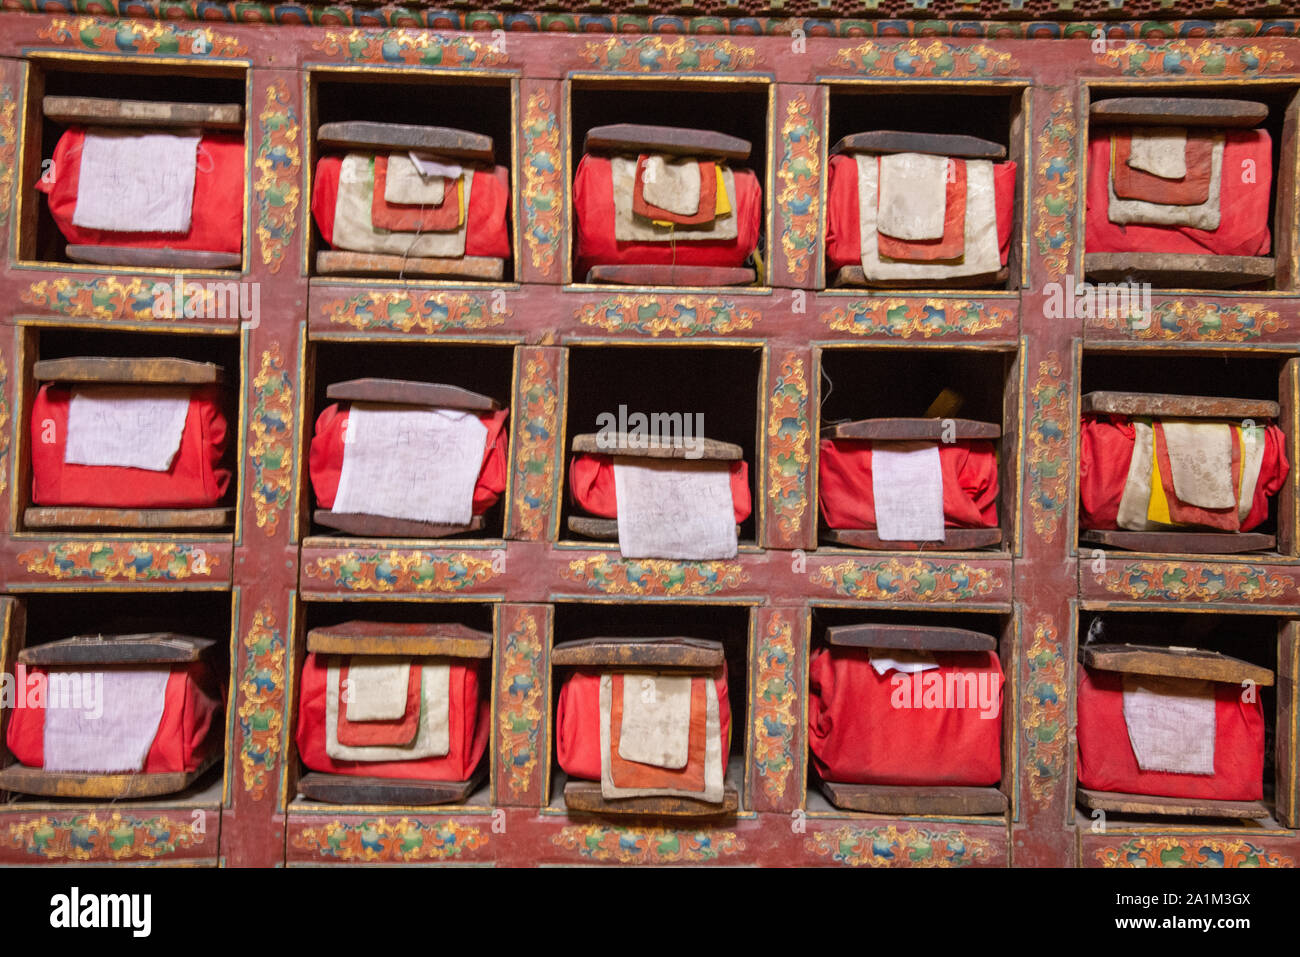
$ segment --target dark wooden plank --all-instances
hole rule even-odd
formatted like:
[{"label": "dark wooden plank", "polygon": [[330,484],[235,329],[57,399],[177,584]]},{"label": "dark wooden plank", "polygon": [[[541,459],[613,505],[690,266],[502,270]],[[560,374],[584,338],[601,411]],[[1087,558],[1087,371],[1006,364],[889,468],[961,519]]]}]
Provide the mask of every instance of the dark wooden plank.
[{"label": "dark wooden plank", "polygon": [[850,784],[822,781],[821,786],[826,798],[835,806],[844,810],[891,815],[932,815],[937,814],[962,816],[992,814],[1004,814],[1008,808],[1007,797],[996,787],[938,786],[895,786]]},{"label": "dark wooden plank", "polygon": [[1000,144],[973,136],[886,130],[879,130],[853,134],[843,137],[833,148],[832,153],[857,153],[886,154],[907,152],[972,159],[1002,160],[1007,156],[1006,148]]},{"label": "dark wooden plank", "polygon": [[615,637],[596,637],[557,644],[552,651],[551,662],[557,666],[587,667],[608,670],[636,671],[647,668],[688,669],[694,671],[709,672],[725,664],[724,646],[718,641],[685,637],[639,638]]},{"label": "dark wooden plank", "polygon": [[743,451],[739,445],[722,441],[696,437],[693,442],[694,452],[679,439],[663,441],[663,437],[652,437],[633,433],[586,433],[573,436],[572,448],[574,453],[611,455],[616,457],[724,461],[736,461],[742,459]]},{"label": "dark wooden plank", "polygon": [[50,381],[92,383],[118,383],[176,385],[199,385],[220,383],[225,379],[222,368],[214,364],[183,359],[159,357],[125,358],[93,356],[81,356],[37,361],[33,367],[33,376],[37,382]]},{"label": "dark wooden plank", "polygon": [[594,127],[587,132],[584,141],[584,152],[606,151],[619,152],[648,152],[699,157],[704,158],[715,157],[737,161],[749,158],[752,148],[750,141],[718,132],[698,129],[625,123]]},{"label": "dark wooden plank", "polygon": [[740,267],[685,266],[679,265],[600,265],[590,269],[585,280],[590,283],[607,283],[644,286],[727,286],[750,285],[756,283],[756,270]]},{"label": "dark wooden plank", "polygon": [[46,119],[65,125],[156,128],[195,127],[234,130],[243,130],[243,113],[241,104],[169,102],[75,96],[48,95],[43,98],[42,109]]},{"label": "dark wooden plank", "polygon": [[197,661],[217,644],[214,640],[166,632],[123,635],[83,635],[23,648],[18,654],[18,661],[26,665],[43,666],[144,664],[153,663],[185,663]]},{"label": "dark wooden plank", "polygon": [[1083,808],[1141,815],[1213,817],[1219,818],[1262,819],[1269,817],[1269,811],[1262,802],[1220,801],[1205,799],[1192,799],[1098,791],[1076,787],[1077,803]]},{"label": "dark wooden plank", "polygon": [[836,287],[853,287],[887,289],[943,289],[1000,288],[1005,287],[1010,271],[1004,267],[995,273],[986,273],[969,276],[939,279],[868,280],[860,264],[843,267],[837,271],[831,283]]},{"label": "dark wooden plank", "polygon": [[362,621],[350,621],[337,625],[310,629],[307,636],[307,650],[315,653],[349,655],[390,655],[406,657],[446,657],[484,659],[491,658],[493,642],[492,634],[473,629],[460,623],[405,623]]},{"label": "dark wooden plank", "polygon": [[1144,126],[1169,125],[1187,127],[1257,127],[1267,119],[1268,109],[1265,104],[1245,100],[1208,98],[1142,96],[1138,97],[1120,97],[1092,102],[1090,108],[1090,122],[1094,124],[1126,124]]},{"label": "dark wooden plank", "polygon": [[298,793],[307,799],[332,804],[370,805],[425,806],[462,803],[480,786],[487,771],[481,767],[470,779],[462,782],[395,779],[312,772],[306,774],[298,781]]},{"label": "dark wooden plank", "polygon": [[1148,283],[1159,288],[1174,289],[1226,289],[1257,286],[1272,280],[1276,272],[1276,262],[1273,257],[1259,256],[1253,257],[1163,253],[1087,253],[1084,258],[1086,278],[1093,283]]},{"label": "dark wooden plank", "polygon": [[1001,528],[981,528],[971,529],[947,528],[944,541],[898,541],[881,539],[876,530],[856,529],[823,529],[820,536],[823,541],[832,544],[865,549],[891,551],[952,550],[959,551],[992,547],[1000,544],[1002,540]]},{"label": "dark wooden plank", "polygon": [[235,513],[233,508],[187,509],[126,509],[75,507],[55,507],[33,506],[24,511],[24,526],[29,529],[60,528],[197,529],[224,529],[233,525]]},{"label": "dark wooden plank", "polygon": [[565,784],[564,799],[568,811],[607,815],[674,817],[712,817],[737,814],[739,807],[739,796],[736,788],[730,784],[724,785],[723,801],[717,804],[681,797],[651,797],[607,799],[602,796],[600,782],[571,779]]},{"label": "dark wooden plank", "polygon": [[1275,682],[1272,670],[1216,652],[1192,648],[1152,646],[1128,644],[1095,644],[1082,646],[1079,650],[1079,659],[1086,667],[1109,671],[1207,680],[1237,684],[1249,681],[1260,687],[1270,686]]},{"label": "dark wooden plank", "polygon": [[839,647],[945,651],[997,651],[997,640],[993,635],[966,629],[905,624],[866,624],[827,627],[824,639],[828,645]]},{"label": "dark wooden plank", "polygon": [[500,281],[504,275],[504,258],[469,256],[457,258],[415,257],[333,250],[321,250],[316,256],[316,273],[323,275],[374,275]]},{"label": "dark wooden plank", "polygon": [[991,440],[1001,437],[1001,425],[994,423],[958,418],[914,417],[884,417],[832,424],[822,429],[822,436],[840,439],[860,439],[880,441],[941,441],[946,439],[959,440]]},{"label": "dark wooden plank", "polygon": [[437,524],[372,515],[335,512],[331,510],[318,509],[312,514],[316,524],[352,535],[380,538],[444,538],[481,531],[484,526],[483,516],[475,515],[467,526]]},{"label": "dark wooden plank", "polygon": [[490,163],[496,158],[492,137],[477,133],[446,127],[362,121],[344,121],[322,124],[318,129],[316,139],[317,145],[328,148],[369,150],[411,150],[430,153],[438,156]]},{"label": "dark wooden plank", "polygon": [[[618,528],[617,519],[610,519],[582,516],[570,516],[567,521],[568,530],[574,534],[601,541],[618,541]],[[738,537],[740,525],[736,526]]]},{"label": "dark wooden plank", "polygon": [[136,248],[117,246],[103,246],[76,244],[66,244],[65,249],[67,257],[74,262],[102,265],[150,268],[171,268],[188,270],[219,269],[239,269],[242,264],[241,254],[229,252],[162,248]]},{"label": "dark wooden plank", "polygon": [[450,384],[371,377],[332,383],[327,388],[327,398],[338,401],[352,401],[385,404],[408,405],[476,411],[496,411],[501,405],[493,398]]},{"label": "dark wooden plank", "polygon": [[102,774],[90,774],[71,772],[55,772],[14,764],[0,770],[0,790],[40,796],[89,800],[116,800],[155,797],[185,791],[211,768],[221,756],[219,748],[214,748],[214,752],[207,757],[199,768],[192,772]]},{"label": "dark wooden plank", "polygon": [[1146,532],[1119,530],[1081,530],[1080,542],[1141,552],[1196,554],[1237,554],[1250,552],[1275,550],[1276,544],[1275,536],[1262,533],[1245,533],[1190,531],[1156,531]]},{"label": "dark wooden plank", "polygon": [[1085,413],[1178,418],[1197,418],[1238,420],[1247,418],[1255,420],[1276,419],[1280,413],[1280,406],[1276,401],[1225,397],[1212,397],[1117,391],[1093,391],[1082,395],[1080,409]]}]

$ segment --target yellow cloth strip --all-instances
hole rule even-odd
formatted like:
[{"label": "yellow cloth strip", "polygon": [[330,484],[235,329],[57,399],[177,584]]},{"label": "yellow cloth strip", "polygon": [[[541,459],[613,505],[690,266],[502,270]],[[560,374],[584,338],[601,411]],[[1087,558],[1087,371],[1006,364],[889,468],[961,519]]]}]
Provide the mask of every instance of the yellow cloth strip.
[{"label": "yellow cloth strip", "polygon": [[[725,182],[722,165],[715,163],[716,186],[715,205],[715,218],[730,214],[732,210],[725,186]],[[670,221],[651,220],[653,224],[663,227],[672,228],[677,224]]]},{"label": "yellow cloth strip", "polygon": [[[1163,486],[1158,465],[1157,438],[1153,431],[1151,471],[1151,495],[1148,508],[1148,521],[1166,525],[1174,524],[1170,518],[1168,502]],[[1153,420],[1153,430],[1156,424]]]}]

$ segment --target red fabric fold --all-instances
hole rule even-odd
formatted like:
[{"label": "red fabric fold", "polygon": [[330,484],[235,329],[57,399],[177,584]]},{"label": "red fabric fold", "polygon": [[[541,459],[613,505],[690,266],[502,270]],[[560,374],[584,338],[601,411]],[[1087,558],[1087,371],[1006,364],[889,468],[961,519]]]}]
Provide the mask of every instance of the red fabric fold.
[{"label": "red fabric fold", "polygon": [[[326,407],[318,417],[309,452],[309,475],[318,505],[326,510],[332,508],[336,497],[343,462],[345,433],[348,417],[348,403],[335,403]],[[510,411],[505,409],[477,415],[488,431],[482,467],[474,492],[472,508],[474,514],[483,514],[498,501],[506,486],[508,436],[504,428]]]},{"label": "red fabric fold", "polygon": [[[1230,532],[1239,530],[1236,507],[1219,510],[1206,509],[1183,502],[1176,494],[1172,474],[1172,469],[1162,425],[1158,420],[1153,427],[1153,440],[1156,460],[1159,470],[1159,480],[1165,493],[1171,519],[1179,525],[1196,525],[1215,528]],[[1238,486],[1241,468],[1240,443],[1239,433],[1235,428],[1231,430],[1232,444],[1232,474],[1234,487]]]},{"label": "red fabric fold", "polygon": [[682,225],[699,225],[711,223],[716,219],[717,187],[716,165],[712,162],[700,161],[698,165],[701,178],[699,204],[696,214],[689,216],[673,213],[650,204],[644,198],[644,177],[648,154],[639,156],[634,184],[633,213],[654,220],[671,222]]},{"label": "red fabric fold", "polygon": [[442,232],[453,231],[459,228],[460,205],[458,181],[444,178],[445,188],[443,203],[436,206],[418,206],[390,204],[385,199],[388,159],[387,155],[376,155],[374,165],[374,186],[372,197],[371,221],[374,228],[408,232]]},{"label": "red fabric fold", "polygon": [[130,467],[74,465],[64,462],[71,388],[55,383],[42,384],[32,406],[31,437],[33,479],[32,500],[37,505],[130,508],[190,508],[215,506],[223,497],[231,480],[231,471],[217,467],[226,451],[227,423],[221,409],[217,386],[194,387],[179,449],[166,473]]},{"label": "red fabric fold", "polygon": [[[418,734],[421,712],[422,668],[418,661],[412,661],[409,669],[405,711],[400,718],[389,720],[355,721],[348,720],[346,704],[341,704],[338,718],[337,735],[339,743],[346,746],[408,746]],[[350,667],[343,665],[340,672],[340,688],[347,687]]]},{"label": "red fabric fold", "polygon": [[[839,529],[874,529],[876,525],[871,457],[872,442],[864,440],[822,439],[819,448],[818,500],[822,519],[828,527]],[[946,527],[963,528],[997,527],[998,522],[996,506],[999,488],[997,458],[994,443],[986,440],[963,440],[949,444],[938,443],[943,483],[943,506]]]},{"label": "red fabric fold", "polygon": [[[600,454],[578,453],[571,458],[569,470],[569,487],[572,501],[593,517],[618,518],[613,456]],[[747,464],[741,459],[730,464],[730,479],[736,523],[742,523],[748,518],[752,510]]]},{"label": "red fabric fold", "polygon": [[200,140],[190,230],[184,234],[112,231],[81,228],[73,224],[79,183],[79,169],[85,134],[85,127],[71,127],[60,136],[53,153],[54,183],[39,178],[34,187],[47,194],[49,210],[59,230],[70,244],[143,248],[167,248],[238,253],[242,250],[243,232],[245,151],[242,137],[238,134],[205,132]]}]

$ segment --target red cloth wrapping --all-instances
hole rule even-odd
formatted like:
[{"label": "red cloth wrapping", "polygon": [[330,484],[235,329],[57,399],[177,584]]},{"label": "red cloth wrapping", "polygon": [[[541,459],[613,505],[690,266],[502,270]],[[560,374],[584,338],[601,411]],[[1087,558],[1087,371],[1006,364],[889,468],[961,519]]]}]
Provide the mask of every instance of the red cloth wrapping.
[{"label": "red cloth wrapping", "polygon": [[[143,773],[182,773],[197,770],[212,751],[222,748],[224,688],[204,662],[194,662],[183,666],[174,666],[166,684],[164,711],[143,768]],[[13,756],[24,766],[35,768],[44,767],[44,707],[23,707],[9,710],[6,743]],[[35,674],[46,675],[49,668],[27,668],[28,681]],[[55,671],[80,671],[85,669],[60,668]]]},{"label": "red cloth wrapping", "polygon": [[436,206],[390,204],[385,200],[388,160],[386,155],[375,156],[374,167],[374,187],[372,195],[371,220],[374,228],[409,232],[456,231],[459,227],[461,181],[444,178],[444,201]]},{"label": "red cloth wrapping", "polygon": [[[346,746],[402,746],[411,744],[418,735],[421,713],[423,668],[417,661],[413,661],[408,670],[408,683],[404,714],[398,718],[389,720],[355,721],[348,720],[346,705],[340,708],[336,732],[339,744]],[[340,689],[348,688],[349,666],[343,665],[340,669]]]},{"label": "red cloth wrapping", "polygon": [[73,224],[79,181],[79,169],[85,134],[84,127],[71,127],[58,139],[53,156],[55,178],[53,184],[39,178],[35,188],[47,194],[50,212],[59,230],[70,244],[143,248],[166,248],[239,253],[242,248],[243,232],[245,152],[242,136],[230,133],[205,132],[200,140],[190,229],[186,234],[134,233],[80,228]]},{"label": "red cloth wrapping", "polygon": [[[559,691],[556,720],[556,752],[559,765],[570,777],[599,781],[601,776],[599,684],[601,671],[576,670],[565,680]],[[724,766],[730,749],[731,717],[725,668],[713,680],[717,690],[724,761]]]},{"label": "red cloth wrapping", "polygon": [[[32,499],[37,505],[130,508],[185,508],[214,506],[223,498],[232,476],[229,470],[217,467],[226,449],[227,424],[220,406],[218,389],[214,386],[194,387],[180,445],[168,472],[158,472],[130,467],[74,465],[64,462],[71,388],[50,382],[41,387],[33,403],[31,426],[33,480]],[[43,441],[48,432],[54,437],[52,443]]]},{"label": "red cloth wrapping", "polygon": [[[857,163],[852,155],[837,155],[830,158],[827,200],[827,230],[826,251],[829,268],[835,270],[848,266],[861,266],[861,253]],[[1016,191],[1016,165],[1013,161],[993,165],[998,244],[1001,264],[1005,266],[1009,257]]]},{"label": "red cloth wrapping", "polygon": [[489,695],[483,694],[479,662],[464,664],[452,661],[450,668],[449,752],[443,756],[406,761],[378,762],[336,761],[328,756],[326,748],[326,706],[328,655],[309,653],[304,661],[295,741],[303,764],[312,770],[328,773],[412,780],[465,781],[471,777],[486,750],[491,728]]},{"label": "red cloth wrapping", "polygon": [[[508,219],[510,189],[508,168],[499,166],[490,170],[475,169],[468,207],[465,256],[509,258],[511,254]],[[318,161],[313,182],[312,215],[326,243],[333,245],[332,237],[342,156],[324,156]]]},{"label": "red cloth wrapping", "polygon": [[955,259],[963,255],[965,243],[965,214],[967,187],[966,164],[949,159],[945,186],[945,210],[943,236],[936,240],[902,240],[877,231],[877,253],[883,257],[915,261],[931,261]]},{"label": "red cloth wrapping", "polygon": [[[1271,140],[1267,132],[1263,130],[1226,130],[1221,176],[1219,229],[1212,231],[1183,227],[1135,224],[1120,225],[1109,222],[1108,182],[1110,174],[1110,127],[1094,127],[1089,136],[1085,252],[1154,252],[1248,256],[1269,255],[1271,239],[1269,217],[1271,175]],[[1253,182],[1243,182],[1244,172],[1253,168]]]},{"label": "red cloth wrapping", "polygon": [[593,265],[680,265],[741,267],[757,246],[763,210],[761,188],[757,177],[752,171],[733,168],[736,196],[732,205],[737,224],[737,238],[730,241],[686,241],[655,243],[616,242],[614,227],[614,206],[611,164],[608,157],[584,155],[579,162],[574,181],[573,199],[576,222],[577,279],[582,280]]},{"label": "red cloth wrapping", "polygon": [[1138,200],[1165,205],[1201,205],[1208,201],[1212,176],[1214,139],[1212,133],[1188,131],[1184,151],[1186,174],[1182,179],[1174,180],[1166,179],[1129,165],[1132,151],[1132,131],[1118,132],[1114,133],[1113,170],[1113,187],[1117,198]]},{"label": "red cloth wrapping", "polygon": [[1123,711],[1123,675],[1119,672],[1095,670],[1079,666],[1077,698],[1078,785],[1093,790],[1182,798],[1249,801],[1262,799],[1265,721],[1261,702],[1244,703],[1241,686],[1220,682],[1215,683],[1215,751],[1213,776],[1140,770],[1131,745]]},{"label": "red cloth wrapping", "polygon": [[[962,440],[950,444],[938,443],[943,483],[943,502],[945,527],[964,528],[996,527],[998,523],[996,503],[999,489],[997,459],[994,443],[987,440]],[[839,529],[874,529],[876,525],[871,458],[871,440],[824,439],[820,441],[818,491],[821,515],[828,527]]]},{"label": "red cloth wrapping", "polygon": [[[326,407],[318,417],[309,452],[309,474],[319,507],[331,509],[336,497],[343,463],[344,439],[348,417],[348,403],[335,403]],[[508,437],[504,428],[509,412],[505,409],[477,415],[488,431],[482,467],[474,492],[472,508],[474,514],[482,514],[496,504],[506,485]]]},{"label": "red cloth wrapping", "polygon": [[[1135,431],[1128,416],[1089,414],[1082,417],[1079,460],[1080,526],[1086,529],[1116,529],[1118,509],[1122,498],[1135,442]],[[1289,465],[1285,452],[1285,437],[1276,424],[1266,425],[1264,455],[1250,510],[1240,525],[1240,531],[1248,531],[1266,521],[1269,510],[1269,499],[1281,489],[1289,473]]]},{"label": "red cloth wrapping", "polygon": [[[569,470],[569,486],[572,500],[588,514],[604,518],[618,518],[613,456],[600,454],[580,453],[572,457]],[[736,524],[744,522],[751,514],[752,508],[747,465],[742,459],[731,463],[730,478]]]},{"label": "red cloth wrapping", "polygon": [[[899,673],[891,670],[879,676],[871,666],[868,649],[826,648],[814,652],[810,665],[809,742],[815,764],[824,780],[854,784],[938,786],[990,786],[1001,782],[1001,732],[1002,670],[994,652],[933,652],[939,668],[913,675],[897,693],[892,679]],[[962,707],[894,707],[894,695],[906,695],[905,702],[913,702],[913,680],[929,675],[940,675],[946,689],[949,675],[975,675],[976,687],[963,678],[967,704]],[[997,704],[994,716],[982,717],[977,684],[982,679]],[[949,703],[956,704],[956,687]]]}]

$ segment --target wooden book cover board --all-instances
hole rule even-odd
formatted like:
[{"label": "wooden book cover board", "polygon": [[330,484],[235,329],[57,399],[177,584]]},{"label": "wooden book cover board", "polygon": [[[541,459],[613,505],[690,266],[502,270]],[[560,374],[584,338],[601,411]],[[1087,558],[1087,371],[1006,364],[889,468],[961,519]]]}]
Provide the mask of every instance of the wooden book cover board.
[{"label": "wooden book cover board", "polygon": [[1260,286],[1274,279],[1276,272],[1276,259],[1268,256],[1225,256],[1178,253],[1097,253],[1085,253],[1084,270],[1088,281],[1102,283],[1147,283],[1162,289],[1228,289]]},{"label": "wooden book cover board", "polygon": [[1110,414],[1145,417],[1190,418],[1234,420],[1251,419],[1255,421],[1276,419],[1281,414],[1278,402],[1263,400],[1115,391],[1093,391],[1082,395],[1080,407],[1082,413]]},{"label": "wooden book cover board", "polygon": [[0,770],[0,790],[39,796],[88,800],[123,800],[162,796],[186,790],[208,771],[221,757],[219,747],[207,756],[197,770],[190,772],[92,774],[77,772],[55,772],[13,764]]},{"label": "wooden book cover board", "polygon": [[822,436],[837,439],[855,439],[881,441],[928,441],[993,440],[1001,437],[1001,426],[996,423],[959,418],[919,417],[883,417],[831,424],[822,429]]},{"label": "wooden book cover board", "polygon": [[1249,681],[1260,687],[1274,685],[1274,673],[1269,669],[1213,651],[1173,646],[1167,647],[1130,644],[1108,643],[1081,646],[1078,659],[1088,668],[1126,673],[1208,680],[1236,684]]},{"label": "wooden book cover board", "polygon": [[220,251],[160,248],[139,248],[103,245],[67,244],[64,249],[67,257],[74,262],[91,264],[143,268],[170,268],[186,270],[222,270],[239,269],[242,264],[242,254]]},{"label": "wooden book cover board", "polygon": [[718,641],[685,637],[641,638],[615,637],[596,637],[557,644],[552,650],[551,661],[554,666],[597,668],[609,671],[637,672],[648,669],[666,669],[710,674],[725,664],[723,645]]},{"label": "wooden book cover board", "polygon": [[[574,534],[600,541],[618,541],[618,526],[617,519],[609,519],[584,516],[570,516],[567,520],[567,528]],[[740,536],[740,526],[736,525],[736,535]]]},{"label": "wooden book cover board", "polygon": [[1004,287],[1010,275],[1007,267],[994,272],[964,276],[933,279],[868,279],[861,265],[846,265],[837,270],[832,280],[831,286],[885,289],[998,289]]},{"label": "wooden book cover board", "polygon": [[492,634],[473,629],[461,623],[425,623],[350,621],[337,625],[310,629],[307,636],[307,649],[311,653],[345,655],[391,655],[405,657],[447,657],[485,660],[491,657],[493,642]]},{"label": "wooden book cover board", "polygon": [[396,255],[335,250],[323,250],[317,253],[316,272],[323,275],[370,275],[498,281],[504,277],[504,259],[494,257],[468,256],[456,258],[424,257],[409,257]]},{"label": "wooden book cover board", "polygon": [[993,635],[966,629],[903,624],[866,624],[834,626],[826,628],[825,642],[833,647],[891,649],[917,651],[997,651],[997,641]]},{"label": "wooden book cover board", "polygon": [[566,808],[570,811],[606,815],[661,817],[711,817],[737,814],[739,807],[739,793],[733,785],[725,783],[722,802],[716,804],[701,800],[671,796],[655,796],[635,798],[606,798],[601,794],[601,782],[571,779],[566,782],[563,793]]},{"label": "wooden book cover board", "polygon": [[1275,550],[1276,536],[1254,532],[1210,532],[1194,530],[1182,531],[1080,530],[1080,542],[1139,552],[1186,554],[1234,554]]},{"label": "wooden book cover board", "polygon": [[47,95],[41,100],[44,118],[65,125],[75,125],[147,128],[207,128],[229,130],[243,130],[243,112],[241,104],[197,103],[102,98],[79,96]]},{"label": "wooden book cover board", "polygon": [[29,529],[64,528],[186,529],[201,530],[227,529],[234,524],[234,508],[182,509],[121,509],[72,506],[31,506],[23,512],[23,525]]},{"label": "wooden book cover board", "polygon": [[473,516],[470,523],[463,525],[442,524],[359,513],[345,513],[324,509],[317,509],[312,513],[315,524],[349,535],[371,538],[413,538],[436,539],[476,533],[485,527],[484,517],[477,515]]},{"label": "wooden book cover board", "polygon": [[589,270],[585,281],[591,283],[604,283],[645,286],[697,286],[701,287],[751,285],[757,281],[757,272],[753,269],[742,267],[688,266],[678,265],[648,265],[597,265]]},{"label": "wooden book cover board", "polygon": [[584,141],[584,152],[658,153],[704,158],[718,158],[734,161],[748,159],[753,146],[748,140],[712,131],[686,128],[624,123],[594,127],[587,132]]},{"label": "wooden book cover board", "polygon": [[1098,791],[1076,787],[1076,799],[1080,806],[1092,810],[1140,815],[1250,819],[1263,819],[1271,816],[1267,806],[1257,801],[1220,801],[1208,799],[1194,799]]},{"label": "wooden book cover board", "polygon": [[1248,100],[1213,98],[1140,96],[1136,97],[1119,97],[1092,102],[1089,111],[1089,122],[1096,125],[1175,126],[1183,127],[1248,128],[1257,127],[1268,118],[1268,108],[1264,104]]},{"label": "wooden book cover board", "polygon": [[723,461],[739,461],[743,455],[743,449],[738,445],[711,439],[697,437],[690,446],[678,439],[664,441],[657,437],[632,433],[587,433],[574,436],[572,446],[573,453],[608,455],[619,458],[641,458]]},{"label": "wooden book cover board", "polygon": [[1002,544],[1002,532],[1000,528],[944,528],[944,540],[881,540],[877,531],[870,529],[837,529],[823,528],[819,537],[825,543],[846,547],[878,551],[963,551],[989,548]]},{"label": "wooden book cover board", "polygon": [[336,401],[357,402],[465,410],[476,412],[497,411],[501,406],[495,399],[454,385],[418,381],[371,377],[343,381],[330,384],[326,391],[327,398]]},{"label": "wooden book cover board", "polygon": [[467,780],[462,782],[370,777],[314,772],[305,773],[298,781],[298,794],[309,800],[332,804],[404,806],[428,806],[463,803],[481,786],[487,771],[482,767]]},{"label": "wooden book cover board", "polygon": [[997,787],[941,786],[903,786],[850,784],[822,781],[822,791],[830,803],[843,810],[892,815],[950,815],[961,816],[995,814],[1004,814],[1009,807],[1007,797]]},{"label": "wooden book cover board", "polygon": [[338,149],[351,149],[371,151],[417,151],[443,157],[486,163],[493,163],[496,156],[492,137],[468,131],[444,127],[362,121],[343,121],[323,124],[317,130],[316,141],[320,146]]},{"label": "wooden book cover board", "polygon": [[180,664],[198,661],[217,644],[214,640],[167,632],[120,635],[81,635],[24,648],[18,652],[18,662],[31,666],[102,666],[132,664]]},{"label": "wooden book cover board", "polygon": [[164,357],[121,358],[115,357],[81,356],[36,361],[33,367],[33,378],[39,382],[53,381],[75,383],[184,385],[220,384],[225,377],[222,368],[212,363]]},{"label": "wooden book cover board", "polygon": [[832,149],[831,154],[878,154],[917,153],[967,159],[1004,160],[1008,152],[1003,145],[973,136],[886,130],[879,130],[848,135],[839,140]]}]

